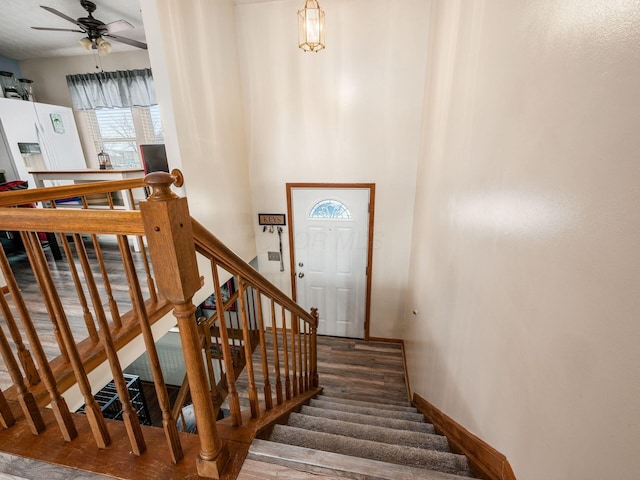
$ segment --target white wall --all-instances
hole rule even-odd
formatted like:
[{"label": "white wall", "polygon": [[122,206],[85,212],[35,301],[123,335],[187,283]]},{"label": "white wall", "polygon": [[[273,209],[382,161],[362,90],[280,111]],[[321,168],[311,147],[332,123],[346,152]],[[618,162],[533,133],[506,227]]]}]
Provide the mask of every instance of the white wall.
[{"label": "white wall", "polygon": [[279,272],[279,262],[267,262],[267,251],[279,249],[277,235],[263,232],[257,224],[257,213],[286,213],[286,182],[376,182],[375,241],[370,335],[384,337],[400,337],[408,270],[412,215],[426,59],[426,28],[428,21],[428,3],[421,0],[323,1],[322,6],[326,13],[326,50],[316,53],[305,53],[298,48],[296,11],[303,5],[299,0],[239,4],[236,9],[253,206],[253,218],[261,272],[286,292],[290,291],[289,245],[284,235],[285,272]]},{"label": "white wall", "polygon": [[606,478],[628,480],[640,478],[637,450],[640,443],[640,254],[639,178],[640,70],[640,8],[636,1],[539,0],[530,2],[438,0],[434,4],[422,154],[418,171],[409,302],[405,337],[412,389],[506,455],[520,480],[594,480]]}]

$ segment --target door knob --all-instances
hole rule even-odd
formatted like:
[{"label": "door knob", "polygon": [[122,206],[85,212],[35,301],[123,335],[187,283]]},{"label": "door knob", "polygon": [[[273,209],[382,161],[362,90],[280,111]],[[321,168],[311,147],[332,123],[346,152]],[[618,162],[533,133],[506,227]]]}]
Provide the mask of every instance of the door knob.
[{"label": "door knob", "polygon": [[298,273],[298,277],[301,278],[305,277],[304,276],[304,274],[305,273],[302,272]]}]

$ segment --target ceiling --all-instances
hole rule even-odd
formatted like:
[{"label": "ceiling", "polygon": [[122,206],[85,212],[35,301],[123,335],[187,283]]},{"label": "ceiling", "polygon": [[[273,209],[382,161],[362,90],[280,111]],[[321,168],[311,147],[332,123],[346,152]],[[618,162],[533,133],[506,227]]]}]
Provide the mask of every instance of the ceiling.
[{"label": "ceiling", "polygon": [[[40,5],[51,7],[73,18],[86,17],[86,11],[80,6],[80,0],[0,0],[0,55],[16,60],[61,56],[92,55],[76,43],[84,35],[80,33],[31,30],[31,26],[57,28],[74,28],[73,24],[41,8]],[[91,0],[98,6],[92,16],[106,23],[122,19],[132,24],[134,29],[118,32],[117,35],[146,43],[139,0]],[[139,50],[135,47],[109,40],[112,46],[112,52]],[[232,0],[238,6],[283,0]],[[304,4],[304,0],[299,0],[300,6]]]},{"label": "ceiling", "polygon": [[[40,5],[49,6],[73,18],[83,17],[88,14],[81,6],[79,0],[2,0],[0,7],[0,55],[17,60],[58,56],[91,55],[76,42],[84,36],[80,33],[32,30],[31,26],[59,28],[74,28],[73,24],[41,8]],[[134,29],[121,31],[117,35],[139,41],[145,42],[145,37],[139,1],[135,0],[92,0],[98,6],[92,16],[106,23],[122,19],[134,25]],[[139,50],[138,48],[110,40],[113,52]]]}]

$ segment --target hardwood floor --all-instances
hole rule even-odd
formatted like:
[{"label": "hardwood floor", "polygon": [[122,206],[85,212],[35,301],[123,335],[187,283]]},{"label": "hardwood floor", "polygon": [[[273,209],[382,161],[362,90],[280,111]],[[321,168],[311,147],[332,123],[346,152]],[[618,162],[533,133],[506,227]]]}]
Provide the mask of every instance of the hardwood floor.
[{"label": "hardwood floor", "polygon": [[[366,342],[362,340],[323,336],[318,336],[318,371],[320,379],[320,386],[324,388],[324,393],[328,395],[334,393],[358,400],[384,397],[390,400],[408,401],[408,393],[405,382],[404,367],[401,345],[396,343],[378,342]],[[260,350],[258,347],[252,356],[255,373],[255,381],[262,401],[263,382]],[[249,407],[246,369],[237,380],[237,387],[243,409]],[[266,336],[268,349],[268,364],[270,368],[270,382],[273,390],[275,384],[271,338],[270,332]],[[285,370],[283,365],[282,344],[282,337],[280,332],[278,338],[280,357],[280,371],[283,384],[285,380]]]},{"label": "hardwood floor", "polygon": [[[320,386],[324,388],[324,393],[328,395],[332,393],[358,400],[376,399],[380,401],[385,399],[401,401],[409,401],[405,380],[403,358],[401,345],[393,343],[371,342],[343,338],[318,336],[318,366]],[[346,477],[330,476],[299,471],[283,466],[251,460],[247,460],[243,465],[237,480],[259,480],[279,479],[302,480],[306,479],[329,480]],[[247,396],[246,373],[238,379],[238,390],[242,398]],[[254,364],[259,365],[260,358],[259,349],[253,354]],[[258,374],[257,385],[262,389],[261,375]],[[270,378],[272,385],[274,378]]]},{"label": "hardwood floor", "polygon": [[277,479],[300,480],[308,479],[329,480],[341,479],[346,477],[330,476],[299,471],[283,466],[252,460],[246,460],[237,479],[240,480],[264,480]]},{"label": "hardwood floor", "polygon": [[318,346],[318,367],[321,385],[324,389],[324,394],[339,393],[350,398],[359,400],[387,398],[391,400],[408,401],[408,392],[406,386],[401,345],[396,343],[366,342],[361,340],[345,339],[330,337],[319,337]]}]

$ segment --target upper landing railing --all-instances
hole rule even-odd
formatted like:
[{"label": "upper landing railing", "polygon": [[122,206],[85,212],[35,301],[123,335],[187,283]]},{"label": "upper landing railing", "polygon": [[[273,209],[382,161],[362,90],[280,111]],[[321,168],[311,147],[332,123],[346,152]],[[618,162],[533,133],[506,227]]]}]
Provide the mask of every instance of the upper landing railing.
[{"label": "upper landing railing", "polygon": [[[0,422],[6,429],[26,425],[29,436],[44,434],[50,407],[60,436],[68,443],[78,442],[78,422],[87,422],[97,449],[108,449],[112,443],[112,420],[106,420],[92,393],[103,385],[92,385],[87,373],[107,361],[122,405],[122,416],[131,450],[137,458],[145,457],[147,426],[141,426],[130,398],[118,352],[135,338],[142,336],[150,364],[171,463],[185,462],[181,438],[176,426],[176,409],[171,405],[151,326],[173,309],[179,332],[200,446],[196,461],[199,476],[219,479],[229,459],[229,449],[216,428],[217,408],[227,392],[232,425],[239,426],[243,422],[236,382],[238,354],[246,367],[250,416],[259,419],[278,405],[283,408],[317,388],[316,334],[317,313],[304,311],[189,216],[187,201],[171,192],[171,184],[182,185],[181,172],[150,174],[144,179],[55,187],[0,194],[0,225],[20,246],[18,254],[0,249],[0,268],[7,284],[0,295],[0,353],[4,362],[4,378],[0,371]],[[203,285],[197,266],[197,254],[210,260],[215,298],[222,299],[221,280],[233,277],[238,288],[227,301],[218,301],[214,314],[196,319],[193,296]],[[84,401],[86,417],[71,413],[65,399],[67,389],[76,384]],[[54,233],[64,253],[63,260],[53,261],[44,236],[37,232]],[[118,197],[127,195],[135,210],[118,209]],[[50,208],[14,208],[40,202]],[[252,355],[255,345],[260,345],[259,355]],[[259,358],[258,375],[252,359]],[[232,310],[236,323],[227,321]],[[92,209],[96,202],[103,204],[101,209]],[[143,191],[152,190],[146,201]]]}]

